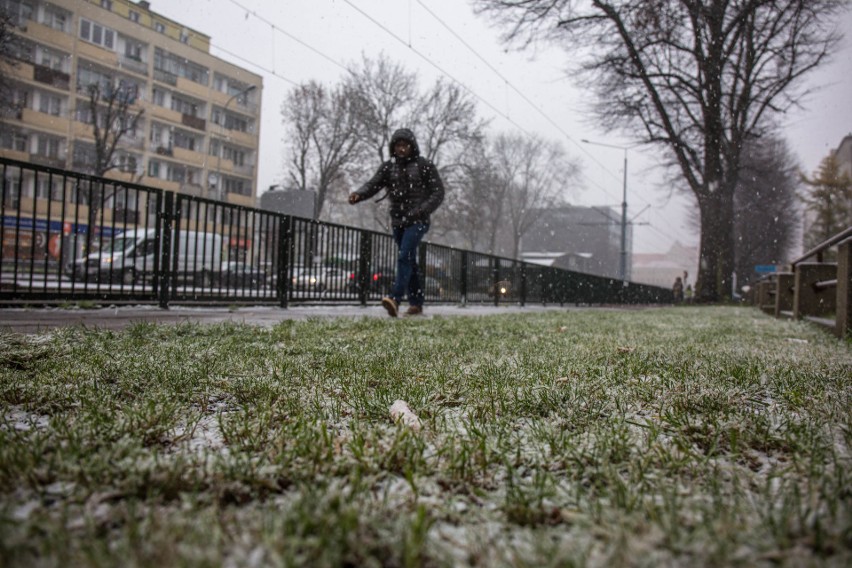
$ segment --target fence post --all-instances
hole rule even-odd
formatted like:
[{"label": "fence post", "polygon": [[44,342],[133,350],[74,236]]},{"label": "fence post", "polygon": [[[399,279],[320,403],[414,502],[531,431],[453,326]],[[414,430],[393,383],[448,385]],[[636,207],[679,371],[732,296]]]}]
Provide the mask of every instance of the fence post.
[{"label": "fence post", "polygon": [[279,217],[278,228],[278,261],[276,287],[276,293],[278,297],[280,307],[287,309],[289,300],[290,286],[290,282],[288,276],[290,272],[290,250],[292,245],[291,232],[291,217],[288,215],[283,215]]},{"label": "fence post", "polygon": [[160,244],[161,242],[159,269],[156,275],[156,278],[159,284],[159,306],[163,309],[168,309],[171,287],[171,260],[173,229],[174,205],[174,194],[171,192],[164,192],[164,198],[163,209],[159,216],[158,228],[160,231]]},{"label": "fence post", "polygon": [[464,306],[467,304],[468,287],[468,250],[461,250],[461,262],[460,285],[460,295],[461,305]]},{"label": "fence post", "polygon": [[359,232],[359,256],[357,276],[357,286],[359,302],[363,306],[367,305],[368,296],[372,263],[372,234],[364,229]]},{"label": "fence post", "polygon": [[836,289],[837,297],[836,322],[835,334],[840,338],[844,340],[849,332],[852,321],[852,239],[847,239],[838,245],[837,279],[837,285]]},{"label": "fence post", "polygon": [[527,288],[527,265],[524,261],[519,264],[520,268],[520,306],[524,307],[526,302]]},{"label": "fence post", "polygon": [[828,289],[816,289],[814,283],[831,278],[837,274],[837,265],[833,263],[802,263],[796,264],[794,299],[794,319],[800,319],[807,316],[824,316],[836,310],[836,295],[831,293]]},{"label": "fence post", "polygon": [[500,280],[500,258],[492,257],[493,264],[492,279],[492,284],[491,288],[493,292],[494,296],[494,305],[499,307],[499,302],[500,296],[498,284]]},{"label": "fence post", "polygon": [[784,272],[780,273],[776,273],[776,282],[775,304],[774,313],[775,317],[780,317],[785,316],[788,312],[792,317],[794,298],[794,293],[795,275],[791,272]]}]

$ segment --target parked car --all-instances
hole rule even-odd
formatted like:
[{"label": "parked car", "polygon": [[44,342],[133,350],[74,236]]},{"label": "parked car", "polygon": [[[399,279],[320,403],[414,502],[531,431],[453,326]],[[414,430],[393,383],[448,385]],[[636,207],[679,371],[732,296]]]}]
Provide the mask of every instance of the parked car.
[{"label": "parked car", "polygon": [[266,283],[267,277],[266,273],[262,268],[238,261],[230,261],[222,263],[220,274],[220,284],[225,287],[257,287],[262,286]]},{"label": "parked car", "polygon": [[443,297],[443,289],[439,281],[435,278],[427,275],[424,279],[424,289],[425,294],[431,298],[437,298],[439,299]]},{"label": "parked car", "polygon": [[[395,273],[393,268],[389,267],[375,267],[371,273],[369,279],[369,291],[382,294],[389,294],[393,285]],[[348,285],[351,292],[358,292],[358,272],[357,269],[354,271],[350,271],[348,277]]]},{"label": "parked car", "polygon": [[291,280],[292,290],[297,291],[323,293],[329,291],[345,291],[347,284],[347,274],[343,270],[333,267],[316,266],[311,268],[307,267],[294,269],[294,274]]}]

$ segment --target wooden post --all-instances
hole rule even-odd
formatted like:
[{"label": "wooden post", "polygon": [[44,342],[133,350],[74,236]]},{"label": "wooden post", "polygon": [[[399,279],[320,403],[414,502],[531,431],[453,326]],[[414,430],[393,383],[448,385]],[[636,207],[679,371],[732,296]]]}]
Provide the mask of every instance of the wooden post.
[{"label": "wooden post", "polygon": [[836,297],[836,321],[835,334],[842,339],[846,337],[850,330],[850,322],[852,322],[852,239],[847,239],[839,244],[838,251],[837,278]]},{"label": "wooden post", "polygon": [[798,319],[810,316],[824,316],[835,311],[836,303],[836,294],[834,290],[816,288],[815,283],[832,279],[837,275],[837,265],[833,263],[800,263],[796,265],[794,293],[794,317]]}]

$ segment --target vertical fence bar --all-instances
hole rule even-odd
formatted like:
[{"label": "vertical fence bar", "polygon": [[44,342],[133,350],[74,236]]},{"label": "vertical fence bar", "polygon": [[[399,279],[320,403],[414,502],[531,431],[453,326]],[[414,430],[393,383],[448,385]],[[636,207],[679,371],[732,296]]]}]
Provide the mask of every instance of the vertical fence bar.
[{"label": "vertical fence bar", "polygon": [[283,215],[278,218],[278,261],[276,285],[276,292],[279,305],[283,308],[287,309],[290,293],[290,262],[291,264],[290,251],[292,242],[291,233],[291,216]]},{"label": "vertical fence bar", "polygon": [[460,273],[460,299],[463,306],[467,304],[468,290],[468,275],[469,267],[468,250],[461,250]]},{"label": "vertical fence bar", "polygon": [[363,306],[367,306],[367,301],[370,283],[370,277],[372,264],[372,234],[365,230],[360,230],[360,235],[359,258],[358,262],[357,283],[358,295],[359,303]]},{"label": "vertical fence bar", "polygon": [[494,305],[499,307],[500,293],[499,287],[500,275],[500,259],[496,257],[492,257],[492,284],[491,289],[493,290],[494,298]]},{"label": "vertical fence bar", "polygon": [[173,237],[174,205],[174,194],[167,191],[164,195],[163,211],[160,215],[160,222],[159,224],[161,241],[159,270],[156,277],[159,283],[159,304],[161,308],[168,309],[169,305],[169,297],[172,283],[171,282],[172,271],[171,266],[171,257]]}]

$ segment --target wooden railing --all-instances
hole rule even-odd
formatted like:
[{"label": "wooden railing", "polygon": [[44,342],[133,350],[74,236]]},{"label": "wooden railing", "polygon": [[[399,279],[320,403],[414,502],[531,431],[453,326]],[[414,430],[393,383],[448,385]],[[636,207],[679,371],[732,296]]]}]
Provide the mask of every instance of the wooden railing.
[{"label": "wooden railing", "polygon": [[[790,263],[789,270],[775,273],[758,282],[753,298],[755,303],[760,309],[777,317],[788,317],[807,320],[829,329],[840,338],[846,338],[850,333],[850,322],[852,318],[852,226],[804,253]],[[825,262],[825,252],[837,247],[837,262]]]}]

